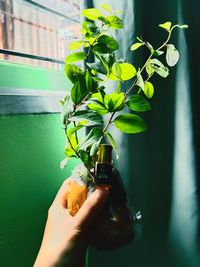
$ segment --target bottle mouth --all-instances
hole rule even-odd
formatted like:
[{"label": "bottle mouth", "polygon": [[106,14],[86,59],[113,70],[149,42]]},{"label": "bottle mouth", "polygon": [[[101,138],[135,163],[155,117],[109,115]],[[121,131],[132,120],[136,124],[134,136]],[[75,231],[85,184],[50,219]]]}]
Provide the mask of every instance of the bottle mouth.
[{"label": "bottle mouth", "polygon": [[98,163],[103,163],[112,164],[112,146],[108,144],[100,144],[97,154],[98,158],[97,156]]}]

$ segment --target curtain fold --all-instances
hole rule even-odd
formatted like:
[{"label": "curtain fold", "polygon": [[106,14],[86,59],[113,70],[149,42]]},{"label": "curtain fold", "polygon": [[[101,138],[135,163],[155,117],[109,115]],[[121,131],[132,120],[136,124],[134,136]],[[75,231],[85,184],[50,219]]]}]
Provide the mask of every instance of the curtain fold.
[{"label": "curtain fold", "polygon": [[[196,0],[175,0],[161,1],[135,0],[119,1],[110,0],[106,1],[115,9],[123,9],[124,29],[118,32],[116,36],[122,48],[118,53],[117,57],[125,57],[138,68],[147,56],[137,51],[133,54],[129,49],[130,45],[136,40],[136,36],[141,36],[157,47],[166,37],[165,32],[157,26],[162,22],[170,21],[174,24],[180,24],[185,23],[189,25],[189,29],[185,31],[176,30],[173,35],[173,41],[181,54],[179,64],[171,69],[169,79],[152,78],[155,86],[155,94],[152,101],[152,111],[144,115],[149,129],[146,133],[137,135],[129,135],[113,133],[117,140],[120,147],[120,158],[117,164],[121,172],[132,204],[136,210],[140,210],[143,216],[142,225],[142,236],[140,240],[133,242],[128,246],[119,250],[110,252],[99,252],[91,249],[89,257],[89,267],[107,266],[166,267],[199,267],[200,261],[200,218],[199,214],[200,200],[200,181],[199,177],[200,169],[200,120],[199,116],[200,112],[199,70],[198,66],[200,61],[198,49],[200,44],[199,17],[200,3]],[[89,1],[84,1],[82,6],[99,8],[102,2],[97,0]]]}]

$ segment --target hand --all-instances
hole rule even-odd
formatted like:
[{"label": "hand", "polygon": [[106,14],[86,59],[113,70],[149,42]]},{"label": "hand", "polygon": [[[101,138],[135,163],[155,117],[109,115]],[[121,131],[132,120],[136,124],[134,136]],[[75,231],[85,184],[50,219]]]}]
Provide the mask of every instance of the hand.
[{"label": "hand", "polygon": [[108,195],[108,189],[99,186],[87,199],[74,217],[70,215],[67,209],[67,199],[69,191],[69,187],[71,182],[68,178],[63,184],[57,194],[49,210],[45,229],[41,247],[34,265],[34,267],[69,267],[81,267],[85,266],[85,260],[86,252],[88,247],[87,238],[89,227],[98,213],[103,207]]}]

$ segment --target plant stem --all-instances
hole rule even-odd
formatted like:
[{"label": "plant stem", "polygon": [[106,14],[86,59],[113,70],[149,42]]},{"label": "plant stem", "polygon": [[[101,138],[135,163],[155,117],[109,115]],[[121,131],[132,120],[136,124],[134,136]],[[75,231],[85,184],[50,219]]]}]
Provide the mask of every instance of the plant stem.
[{"label": "plant stem", "polygon": [[[77,145],[78,145],[78,135],[76,130],[75,132],[75,136]],[[74,127],[76,127],[77,126],[75,121],[73,121]]]}]

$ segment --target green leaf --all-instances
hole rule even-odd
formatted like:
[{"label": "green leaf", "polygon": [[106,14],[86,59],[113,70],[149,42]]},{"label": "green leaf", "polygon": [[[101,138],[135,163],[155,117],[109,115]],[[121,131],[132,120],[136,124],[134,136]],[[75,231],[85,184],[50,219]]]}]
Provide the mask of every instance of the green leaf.
[{"label": "green leaf", "polygon": [[115,80],[119,80],[119,79],[124,81],[128,80],[132,78],[136,75],[137,72],[135,68],[132,64],[128,63],[115,63],[112,68],[112,70],[109,76],[109,79]]},{"label": "green leaf", "polygon": [[98,125],[103,125],[103,120],[101,115],[94,111],[90,110],[81,110],[83,111],[79,111],[75,112],[74,116],[70,118],[71,121],[75,121],[78,122],[82,120],[87,121],[88,121],[88,122],[87,126]]},{"label": "green leaf", "polygon": [[98,53],[103,54],[111,53],[118,49],[119,48],[119,44],[118,43],[115,39],[110,36],[106,35],[102,35],[98,38],[97,42],[98,43],[93,46],[93,51]]},{"label": "green leaf", "polygon": [[154,48],[151,52],[153,56],[159,56],[163,54],[164,52],[165,51],[154,50]]},{"label": "green leaf", "polygon": [[83,16],[91,20],[97,20],[98,18],[98,17],[102,16],[102,15],[101,11],[95,8],[90,8],[83,10],[82,13]]},{"label": "green leaf", "polygon": [[106,75],[107,74],[107,70],[106,69],[101,63],[102,62],[97,61],[99,62],[90,63],[86,63],[90,68],[102,74]]},{"label": "green leaf", "polygon": [[143,119],[136,115],[132,114],[122,114],[115,118],[113,122],[114,122],[115,126],[121,131],[125,133],[131,134],[134,133],[138,133],[143,132],[147,130],[147,127]]},{"label": "green leaf", "polygon": [[131,44],[130,50],[134,51],[138,49],[140,47],[144,45],[145,44],[140,42],[138,43],[139,42],[135,43],[132,45]]},{"label": "green leaf", "polygon": [[96,26],[94,22],[88,21],[84,21],[82,25],[83,29],[80,31],[83,33],[85,41],[90,41],[91,36],[92,37],[95,37],[96,39],[96,37],[100,32],[100,31],[99,27]]},{"label": "green leaf", "polygon": [[78,67],[74,65],[70,64],[65,64],[65,71],[67,76],[73,84],[77,82],[77,80],[81,79],[79,78],[82,77],[84,75],[83,71]]},{"label": "green leaf", "polygon": [[116,159],[118,159],[119,158],[117,150],[117,146],[115,141],[113,137],[110,132],[106,131],[105,134],[105,135],[113,148],[116,154]]},{"label": "green leaf", "polygon": [[94,85],[94,82],[90,73],[87,69],[86,72],[85,78],[87,91],[93,91],[94,87],[93,89]]},{"label": "green leaf", "polygon": [[100,114],[103,115],[108,113],[108,111],[103,102],[103,98],[100,92],[92,94],[92,97],[89,99],[88,104],[89,102],[88,107],[88,108],[94,111],[95,111]]},{"label": "green leaf", "polygon": [[165,78],[169,75],[169,69],[162,64],[162,62],[161,62],[157,59],[151,59],[149,63],[151,68],[158,74],[162,77]]},{"label": "green leaf", "polygon": [[150,61],[149,61],[146,66],[145,68],[148,75],[149,76],[153,75],[155,71],[154,70],[151,66]]},{"label": "green leaf", "polygon": [[80,48],[83,44],[83,41],[74,41],[69,44],[69,49],[72,50],[76,50]]},{"label": "green leaf", "polygon": [[85,150],[96,142],[101,138],[103,129],[101,128],[93,127],[95,128],[92,128],[88,134],[83,140],[79,146],[80,149]]},{"label": "green leaf", "polygon": [[83,84],[81,80],[79,81],[77,81],[74,85],[71,90],[71,98],[75,105],[80,104],[83,99],[84,99],[87,94],[86,88],[82,86],[84,85]]},{"label": "green leaf", "polygon": [[76,157],[76,153],[75,152],[71,147],[67,147],[65,150],[65,154],[68,158],[72,157]]},{"label": "green leaf", "polygon": [[70,96],[66,96],[62,101],[61,99],[63,107],[62,108],[61,115],[63,122],[63,124],[66,124],[67,119],[68,121],[69,116],[73,110],[73,104],[71,99]]},{"label": "green leaf", "polygon": [[83,122],[85,123],[81,123],[75,127],[71,128],[67,131],[67,136],[69,137],[73,135],[73,134],[87,125],[87,122]]},{"label": "green leaf", "polygon": [[60,164],[60,168],[63,169],[67,166],[67,164],[69,161],[70,160],[74,158],[70,157],[72,158],[69,157],[67,157],[61,161]]},{"label": "green leaf", "polygon": [[85,52],[77,52],[75,53],[74,53],[66,57],[66,61],[67,65],[68,63],[80,61],[86,59],[86,57],[87,57]]},{"label": "green leaf", "polygon": [[111,15],[113,16],[109,16],[106,18],[108,21],[108,25],[110,28],[117,29],[122,29],[123,27],[123,21],[117,16]]},{"label": "green leaf", "polygon": [[137,78],[136,85],[139,86],[144,92],[144,81],[140,71],[140,69],[137,73]]},{"label": "green leaf", "polygon": [[99,114],[104,115],[108,113],[108,111],[106,107],[101,103],[90,103],[89,105],[88,103],[88,108],[91,110],[95,111]]},{"label": "green leaf", "polygon": [[93,80],[97,82],[104,82],[104,80],[98,77],[92,77]]},{"label": "green leaf", "polygon": [[91,146],[90,152],[90,156],[92,156],[96,155],[100,144],[101,143],[102,137],[96,142],[92,144],[94,145]]},{"label": "green leaf", "polygon": [[162,24],[159,24],[159,27],[163,28],[167,31],[169,32],[171,28],[171,24],[172,26],[171,22],[166,22]]},{"label": "green leaf", "polygon": [[150,82],[146,82],[144,85],[144,91],[145,95],[149,98],[153,98],[152,97],[154,93],[154,87],[152,83]]},{"label": "green leaf", "polygon": [[112,12],[112,9],[110,5],[105,3],[100,5],[102,6],[101,7],[107,11],[110,12]]},{"label": "green leaf", "polygon": [[78,152],[80,158],[85,165],[88,166],[88,165],[90,158],[88,152],[83,150],[79,150],[79,154]]},{"label": "green leaf", "polygon": [[110,23],[107,19],[107,18],[103,16],[99,16],[101,17],[98,17],[98,21],[99,20],[103,22],[107,25],[111,24]]},{"label": "green leaf", "polygon": [[177,64],[177,63],[179,59],[179,53],[178,51],[173,44],[168,44],[167,47],[166,60],[168,65],[171,67]]},{"label": "green leaf", "polygon": [[109,95],[107,93],[104,97],[104,103],[109,112],[113,112],[117,110],[117,111],[121,110],[121,107],[123,110],[123,106],[121,106],[123,102],[124,98],[124,94],[123,92],[119,93],[115,92]]},{"label": "green leaf", "polygon": [[135,68],[132,64],[128,63],[122,63],[120,64],[121,72],[121,79],[124,81],[128,80],[132,78],[136,75],[137,72]]},{"label": "green leaf", "polygon": [[145,112],[151,110],[151,107],[148,101],[143,97],[139,95],[133,95],[131,96],[130,96],[127,102],[128,103],[126,103],[129,108],[130,109],[134,111],[141,112]]}]

